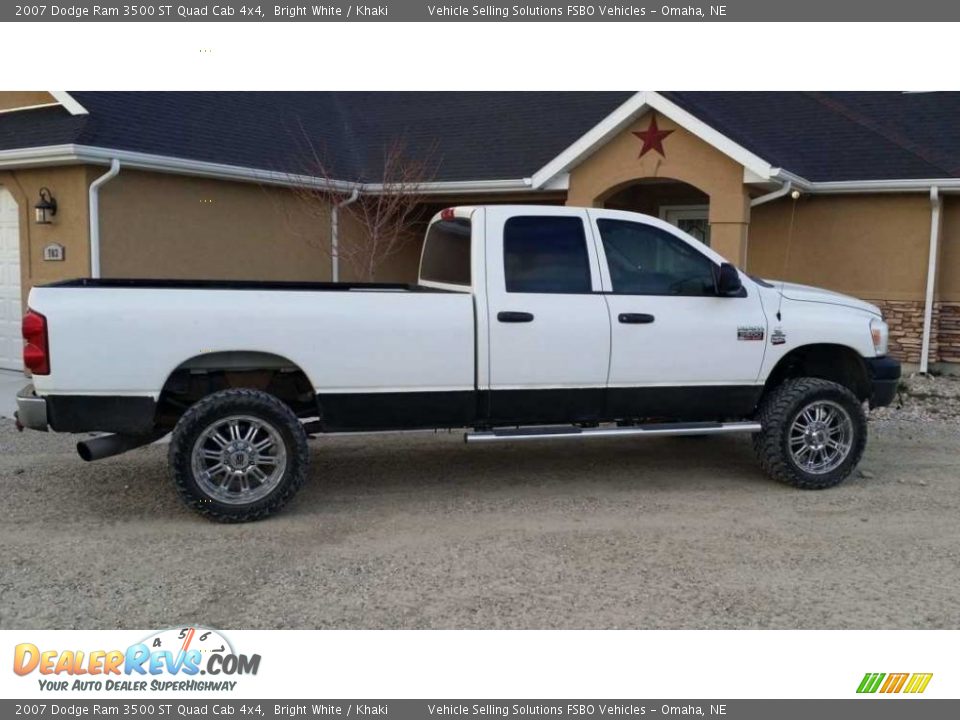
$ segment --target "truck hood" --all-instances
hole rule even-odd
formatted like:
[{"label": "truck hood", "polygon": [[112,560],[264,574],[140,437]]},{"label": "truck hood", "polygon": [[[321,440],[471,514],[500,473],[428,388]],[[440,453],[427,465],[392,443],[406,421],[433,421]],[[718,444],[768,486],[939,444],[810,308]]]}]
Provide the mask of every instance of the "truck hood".
[{"label": "truck hood", "polygon": [[841,306],[871,313],[879,317],[883,314],[877,306],[854,297],[816,287],[772,280],[768,280],[784,297],[790,300],[809,302],[816,302]]}]

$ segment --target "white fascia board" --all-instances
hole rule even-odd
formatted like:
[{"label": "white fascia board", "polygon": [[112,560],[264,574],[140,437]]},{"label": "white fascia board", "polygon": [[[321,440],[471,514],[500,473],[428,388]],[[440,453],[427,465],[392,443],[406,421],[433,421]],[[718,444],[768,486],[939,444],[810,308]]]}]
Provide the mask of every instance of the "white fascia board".
[{"label": "white fascia board", "polygon": [[944,179],[871,180],[822,182],[810,182],[809,191],[813,193],[834,194],[857,193],[861,194],[888,193],[930,192],[931,187],[936,186],[941,191],[956,192],[960,191],[960,178],[946,178]]},{"label": "white fascia board", "polygon": [[702,140],[739,163],[754,176],[762,181],[770,178],[772,168],[769,163],[731,140],[674,103],[654,91],[640,91],[635,94],[533,175],[533,185],[540,190],[558,175],[568,171],[621,131],[635,119],[651,109],[659,112]]},{"label": "white fascia board", "polygon": [[565,191],[569,189],[570,173],[562,173],[555,176],[544,185],[540,190],[560,190]]},{"label": "white fascia board", "polygon": [[89,114],[88,110],[84,107],[66,91],[48,91],[55,99],[63,107],[72,115],[85,115]]},{"label": "white fascia board", "polygon": [[[119,159],[125,168],[290,187],[316,187],[341,192],[349,192],[358,187],[356,183],[221,164],[81,145],[65,144],[52,146],[0,150],[0,168],[21,168],[57,165],[86,164],[109,165],[113,159]],[[820,194],[929,192],[930,187],[935,185],[943,192],[960,192],[960,178],[812,182],[781,168],[771,168],[769,178],[782,182],[791,181],[794,187],[804,192]],[[568,189],[569,176],[558,172],[546,184],[538,186],[535,178],[468,181],[441,181],[424,183],[420,190],[428,194],[517,192],[527,191],[538,192]],[[382,184],[359,185],[361,191],[374,194],[388,189]]]},{"label": "white fascia board", "polygon": [[[134,169],[290,187],[312,187],[340,192],[349,192],[356,188],[366,193],[377,193],[392,189],[380,183],[360,184],[353,182],[273,171],[122,150],[70,144],[0,151],[0,167],[29,167],[85,163],[107,165],[114,159],[119,159],[125,169]],[[528,191],[532,189],[530,178],[469,181],[440,181],[424,183],[417,189],[428,194],[461,193],[486,193]]]},{"label": "white fascia board", "polygon": [[60,104],[56,102],[51,102],[49,103],[44,103],[18,107],[14,107],[0,110],[0,115],[2,115],[14,113],[60,106]]},{"label": "white fascia board", "polygon": [[813,194],[859,194],[929,192],[932,186],[937,186],[941,192],[960,192],[960,178],[895,179],[836,181],[810,181],[802,177],[779,168],[775,168],[772,173],[773,177],[783,182],[791,182],[796,189]]},{"label": "white fascia board", "polygon": [[532,180],[534,188],[542,188],[559,175],[566,172],[627,126],[632,119],[646,108],[646,92],[642,91],[636,93],[578,139],[533,175]]},{"label": "white fascia board", "polygon": [[[479,180],[473,181],[437,181],[425,183],[418,186],[419,191],[429,194],[457,193],[459,192],[470,193],[529,191],[533,190],[530,178],[514,179]],[[369,183],[363,185],[363,189],[367,192],[375,193],[390,189],[389,185]]]},{"label": "white fascia board", "polygon": [[648,101],[650,106],[683,127],[697,137],[739,163],[756,175],[762,178],[770,178],[773,167],[768,162],[731,140],[668,99],[655,92],[648,92]]},{"label": "white fascia board", "polygon": [[746,184],[771,184],[769,183],[777,184],[777,181],[770,178],[765,178],[745,166],[743,174],[743,183]]},{"label": "white fascia board", "polygon": [[76,164],[79,160],[76,153],[76,146],[68,143],[63,145],[21,148],[0,151],[0,168],[8,167],[21,168],[51,165]]},{"label": "white fascia board", "polygon": [[800,176],[780,168],[772,168],[771,175],[772,178],[784,183],[791,182],[794,187],[801,190],[810,191],[812,183],[806,179]]}]

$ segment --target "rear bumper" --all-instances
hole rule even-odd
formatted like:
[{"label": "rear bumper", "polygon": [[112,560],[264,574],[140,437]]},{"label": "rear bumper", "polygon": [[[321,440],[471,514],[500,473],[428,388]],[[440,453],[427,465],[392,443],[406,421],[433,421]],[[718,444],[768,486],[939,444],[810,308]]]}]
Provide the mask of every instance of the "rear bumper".
[{"label": "rear bumper", "polygon": [[16,396],[17,406],[15,417],[19,426],[36,430],[47,431],[48,425],[47,404],[45,399],[36,395],[33,385],[31,384],[24,387]]},{"label": "rear bumper", "polygon": [[871,393],[869,399],[870,408],[886,406],[890,404],[896,396],[901,374],[901,363],[897,360],[889,357],[865,358],[871,380]]}]

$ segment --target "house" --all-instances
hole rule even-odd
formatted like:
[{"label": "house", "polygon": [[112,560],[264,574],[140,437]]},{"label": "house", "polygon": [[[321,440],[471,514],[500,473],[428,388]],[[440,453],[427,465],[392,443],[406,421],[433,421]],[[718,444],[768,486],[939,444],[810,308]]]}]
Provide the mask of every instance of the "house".
[{"label": "house", "polygon": [[[80,276],[320,280],[332,277],[330,208],[306,208],[296,189],[313,185],[371,197],[380,191],[384,146],[401,138],[408,153],[436,156],[436,170],[427,184],[427,212],[455,203],[556,203],[635,210],[666,218],[755,275],[819,285],[880,304],[892,327],[891,353],[923,369],[960,361],[960,93],[839,92],[358,92],[354,93],[72,92],[0,92],[0,367],[20,368],[19,319],[31,285]],[[414,280],[419,249],[415,239],[382,270],[377,280]],[[324,153],[324,175],[310,174],[310,149]],[[359,230],[344,226],[344,248]]]}]

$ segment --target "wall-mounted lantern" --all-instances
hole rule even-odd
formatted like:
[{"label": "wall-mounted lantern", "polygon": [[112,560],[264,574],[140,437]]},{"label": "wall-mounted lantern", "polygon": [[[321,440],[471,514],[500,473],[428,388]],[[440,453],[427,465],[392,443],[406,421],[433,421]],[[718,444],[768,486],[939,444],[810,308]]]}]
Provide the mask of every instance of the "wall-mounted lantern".
[{"label": "wall-mounted lantern", "polygon": [[51,224],[52,218],[57,212],[57,203],[51,194],[48,188],[42,187],[39,192],[40,199],[35,206],[35,216],[37,224]]}]

